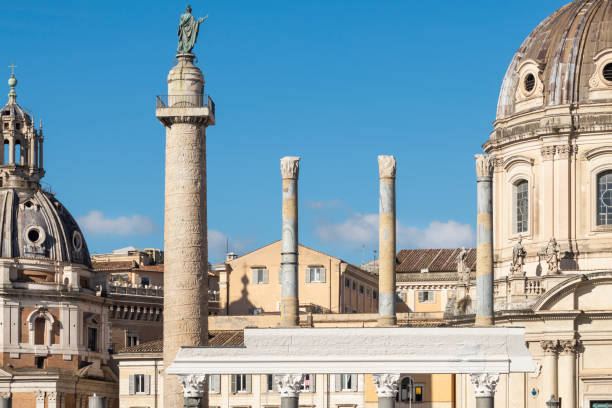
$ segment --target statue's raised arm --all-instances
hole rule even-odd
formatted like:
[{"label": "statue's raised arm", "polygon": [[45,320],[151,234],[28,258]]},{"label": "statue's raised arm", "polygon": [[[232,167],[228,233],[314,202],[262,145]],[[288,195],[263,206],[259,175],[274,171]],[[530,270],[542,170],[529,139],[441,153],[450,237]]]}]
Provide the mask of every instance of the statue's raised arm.
[{"label": "statue's raised arm", "polygon": [[199,31],[199,25],[208,18],[208,14],[203,18],[196,20],[191,13],[192,9],[188,5],[185,13],[181,15],[178,30],[179,41],[177,51],[178,54],[186,54],[191,53],[197,39]]}]

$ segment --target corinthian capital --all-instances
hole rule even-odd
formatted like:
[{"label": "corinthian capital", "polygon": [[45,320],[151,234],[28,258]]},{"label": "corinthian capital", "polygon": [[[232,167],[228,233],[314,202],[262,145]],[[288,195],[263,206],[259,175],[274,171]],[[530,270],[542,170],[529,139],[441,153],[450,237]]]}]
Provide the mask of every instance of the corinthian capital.
[{"label": "corinthian capital", "polygon": [[277,385],[281,397],[297,397],[300,391],[301,386],[304,377],[303,374],[287,374],[283,375],[275,375],[275,381]]},{"label": "corinthian capital", "polygon": [[475,154],[476,165],[476,169],[477,177],[492,177],[494,166],[494,157],[490,155],[486,154]]},{"label": "corinthian capital", "polygon": [[380,178],[395,178],[396,172],[396,161],[393,156],[385,155],[379,155],[378,158],[379,170],[379,174]]},{"label": "corinthian capital", "polygon": [[557,353],[558,349],[559,342],[558,341],[548,340],[544,340],[540,342],[541,347],[543,350],[545,354],[553,354]]},{"label": "corinthian capital", "polygon": [[481,374],[471,374],[471,381],[475,389],[475,393],[477,398],[481,397],[494,397],[496,387],[499,380],[499,374],[487,374],[483,373]]},{"label": "corinthian capital", "polygon": [[398,384],[400,375],[396,374],[374,374],[373,379],[377,390],[378,398],[395,398],[398,391]]},{"label": "corinthian capital", "polygon": [[298,179],[300,157],[285,156],[281,160],[281,173],[283,179]]},{"label": "corinthian capital", "polygon": [[560,347],[563,354],[574,354],[576,351],[578,344],[577,340],[574,339],[570,340],[560,341]]},{"label": "corinthian capital", "polygon": [[184,397],[189,398],[199,398],[203,396],[206,384],[206,375],[179,375],[178,377],[179,381],[183,387]]}]

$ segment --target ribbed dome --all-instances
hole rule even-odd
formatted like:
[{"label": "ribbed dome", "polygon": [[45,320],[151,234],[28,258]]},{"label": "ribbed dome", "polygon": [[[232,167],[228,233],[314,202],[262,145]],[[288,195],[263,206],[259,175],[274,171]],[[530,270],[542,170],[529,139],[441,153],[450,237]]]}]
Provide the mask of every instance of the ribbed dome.
[{"label": "ribbed dome", "polygon": [[542,22],[526,39],[515,55],[504,78],[498,104],[497,119],[503,119],[523,111],[531,111],[551,106],[608,101],[612,100],[609,93],[596,91],[602,88],[612,88],[612,65],[610,68],[611,81],[604,80],[602,71],[610,55],[602,55],[609,51],[612,56],[612,2],[608,0],[575,0],[554,13]]},{"label": "ribbed dome", "polygon": [[27,123],[30,123],[30,117],[28,113],[20,106],[16,103],[9,103],[4,106],[0,112],[0,116],[5,117],[10,117],[16,120],[20,120]]},{"label": "ribbed dome", "polygon": [[91,267],[90,256],[82,234],[75,220],[60,202],[51,194],[36,190],[0,189],[0,258],[32,258],[52,260],[64,263],[75,263]]}]

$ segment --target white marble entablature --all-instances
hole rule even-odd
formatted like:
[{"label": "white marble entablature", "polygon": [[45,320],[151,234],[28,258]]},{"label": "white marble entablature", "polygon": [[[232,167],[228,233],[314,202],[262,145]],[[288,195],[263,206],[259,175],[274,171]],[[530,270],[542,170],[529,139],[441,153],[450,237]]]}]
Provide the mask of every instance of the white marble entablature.
[{"label": "white marble entablature", "polygon": [[244,330],[244,347],[182,347],[174,361],[166,371],[170,374],[184,375],[193,374],[283,374],[295,371],[326,374],[355,373],[378,373],[399,374],[407,372],[422,373],[490,373],[531,372],[535,370],[535,365],[525,343],[525,328],[500,327],[496,328],[278,328],[270,329],[248,328]]}]

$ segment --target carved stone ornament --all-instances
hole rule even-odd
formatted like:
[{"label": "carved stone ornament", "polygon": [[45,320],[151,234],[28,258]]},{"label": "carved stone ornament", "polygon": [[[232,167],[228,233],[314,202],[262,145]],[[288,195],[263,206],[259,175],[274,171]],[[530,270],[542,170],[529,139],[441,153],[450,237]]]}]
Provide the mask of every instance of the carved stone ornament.
[{"label": "carved stone ornament", "polygon": [[525,262],[526,252],[525,248],[522,244],[522,237],[519,236],[517,243],[515,244],[513,248],[511,270],[511,277],[525,277],[525,272],[523,268]]},{"label": "carved stone ornament", "polygon": [[553,354],[557,353],[558,349],[558,341],[550,340],[544,340],[540,342],[541,347],[545,354]]},{"label": "carved stone ornament", "polygon": [[297,179],[299,172],[299,165],[300,157],[294,157],[289,156],[281,158],[281,173],[283,179]]},{"label": "carved stone ornament", "polygon": [[553,159],[554,156],[556,151],[556,146],[545,146],[541,148],[541,154],[544,160],[549,160]]},{"label": "carved stone ornament", "polygon": [[574,354],[576,351],[578,344],[577,340],[573,339],[572,340],[568,340],[562,341],[559,342],[562,354]]},{"label": "carved stone ornament", "polygon": [[397,374],[374,374],[373,379],[377,390],[377,394],[379,398],[395,398],[398,391],[399,375]]},{"label": "carved stone ornament", "polygon": [[385,155],[379,155],[378,158],[379,170],[379,174],[380,178],[395,178],[396,174],[396,161],[393,156]]},{"label": "carved stone ornament", "polygon": [[45,391],[40,390],[36,390],[35,393],[35,397],[37,401],[44,401],[45,399]]},{"label": "carved stone ornament", "polygon": [[476,165],[476,169],[477,177],[492,177],[494,166],[494,157],[490,155],[486,154],[475,154]]},{"label": "carved stone ornament", "polygon": [[183,388],[184,397],[189,398],[199,398],[203,396],[205,390],[206,382],[206,375],[179,375],[178,378]]},{"label": "carved stone ornament", "polygon": [[275,375],[274,379],[277,385],[281,397],[286,397],[293,398],[298,397],[302,383],[304,378],[304,374],[286,374],[284,375]]},{"label": "carved stone ornament", "polygon": [[57,392],[49,392],[47,398],[48,396],[48,401],[56,401],[58,396]]},{"label": "carved stone ornament", "polygon": [[496,387],[499,380],[499,375],[495,374],[487,374],[483,373],[481,374],[471,374],[471,381],[474,386],[475,390],[475,394],[476,398],[494,397]]}]

